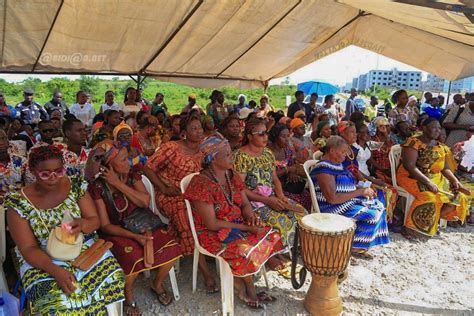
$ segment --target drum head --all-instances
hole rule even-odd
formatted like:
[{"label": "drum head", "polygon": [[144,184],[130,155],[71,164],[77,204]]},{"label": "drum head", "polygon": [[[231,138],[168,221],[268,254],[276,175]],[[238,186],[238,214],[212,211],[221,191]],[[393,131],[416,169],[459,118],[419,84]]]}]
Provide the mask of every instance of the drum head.
[{"label": "drum head", "polygon": [[351,229],[355,225],[353,220],[349,218],[339,215],[335,214],[323,213],[315,213],[304,216],[301,220],[301,225],[307,230],[325,233],[333,233],[345,231]]}]

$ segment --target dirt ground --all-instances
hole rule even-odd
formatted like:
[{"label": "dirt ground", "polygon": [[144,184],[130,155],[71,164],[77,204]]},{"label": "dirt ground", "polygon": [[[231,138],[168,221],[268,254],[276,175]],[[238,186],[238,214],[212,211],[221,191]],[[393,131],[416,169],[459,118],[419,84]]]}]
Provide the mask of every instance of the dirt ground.
[{"label": "dirt ground", "polygon": [[[339,286],[344,307],[343,315],[474,315],[474,226],[455,229],[447,228],[439,238],[422,241],[408,241],[399,234],[391,234],[391,244],[373,249],[375,257],[372,261],[357,260],[357,265],[350,265],[348,279]],[[198,277],[198,290],[193,294],[191,288],[192,280],[191,276],[192,258],[188,257],[181,261],[180,274],[177,276],[181,299],[165,308],[160,305],[149,290],[149,281],[142,275],[135,286],[137,302],[145,315],[222,315],[220,294],[206,295],[200,277]],[[246,307],[235,297],[235,315],[307,315],[302,303],[311,279],[308,275],[305,285],[300,290],[294,290],[289,280],[284,279],[274,272],[268,272],[268,277],[272,287],[270,291],[278,300],[272,304],[266,306],[265,310],[255,311]],[[260,289],[265,286],[262,278],[257,284]],[[171,289],[168,281],[167,286]]]}]

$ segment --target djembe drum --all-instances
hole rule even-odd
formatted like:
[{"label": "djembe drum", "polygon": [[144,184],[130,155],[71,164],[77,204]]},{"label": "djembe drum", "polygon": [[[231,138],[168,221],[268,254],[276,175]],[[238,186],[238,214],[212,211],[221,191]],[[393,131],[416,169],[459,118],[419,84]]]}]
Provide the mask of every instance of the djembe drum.
[{"label": "djembe drum", "polygon": [[[343,274],[347,267],[349,262],[352,244],[355,228],[355,224],[353,220],[336,214],[318,213],[314,213],[303,217],[298,223],[292,254],[292,274],[291,272],[293,288],[298,289],[303,285],[306,277],[306,269],[312,273],[312,281],[304,301],[304,308],[313,315],[340,315],[342,311],[342,301],[340,297],[337,282],[339,276]],[[301,245],[300,249],[304,267],[300,273],[299,283],[296,279],[296,266],[298,258],[298,243]]]}]

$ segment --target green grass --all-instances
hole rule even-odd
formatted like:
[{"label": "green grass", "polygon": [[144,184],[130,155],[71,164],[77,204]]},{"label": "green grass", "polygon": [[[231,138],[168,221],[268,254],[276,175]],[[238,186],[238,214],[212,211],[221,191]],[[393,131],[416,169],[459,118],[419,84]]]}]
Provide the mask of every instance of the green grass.
[{"label": "green grass", "polygon": [[[80,79],[72,80],[65,78],[55,78],[43,83],[40,79],[34,78],[29,78],[21,82],[15,83],[10,83],[0,78],[0,91],[4,93],[7,101],[10,105],[15,105],[23,100],[23,89],[28,87],[35,89],[35,99],[39,104],[44,104],[50,100],[53,92],[57,90],[63,92],[64,98],[68,105],[72,105],[75,101],[75,96],[76,92],[82,89],[91,93],[93,104],[97,110],[104,101],[104,95],[107,90],[111,90],[115,92],[115,99],[118,104],[123,103],[125,89],[130,86],[136,87],[136,83],[131,80],[119,80],[115,77],[110,80],[99,79],[92,76],[81,76]],[[187,103],[188,94],[195,94],[197,98],[197,103],[204,108],[209,102],[209,96],[213,89],[196,88],[152,79],[146,79],[143,86],[143,97],[151,101],[155,98],[156,93],[160,92],[164,94],[166,103],[171,113],[179,113]],[[291,85],[273,85],[268,88],[266,93],[269,95],[271,104],[277,108],[281,109],[286,108],[286,96],[289,95],[293,96],[297,86]],[[224,87],[218,90],[223,92],[226,99],[225,103],[232,104],[237,103],[237,98],[240,93],[247,95],[247,101],[254,100],[259,103],[260,96],[264,93],[264,89],[253,89],[247,90],[230,87]]]}]

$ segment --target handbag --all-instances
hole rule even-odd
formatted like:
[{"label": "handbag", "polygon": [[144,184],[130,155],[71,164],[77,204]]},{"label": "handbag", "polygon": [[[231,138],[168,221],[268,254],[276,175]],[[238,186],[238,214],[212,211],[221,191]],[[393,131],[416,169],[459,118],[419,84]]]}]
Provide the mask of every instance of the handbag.
[{"label": "handbag", "polygon": [[149,231],[153,232],[161,227],[165,226],[159,217],[155,214],[148,208],[137,208],[128,216],[123,220],[123,224],[126,229],[134,233],[140,234]]},{"label": "handbag", "polygon": [[[123,227],[130,231],[134,233],[141,234],[147,231],[151,231],[153,232],[160,228],[165,226],[161,219],[148,208],[136,208],[131,214],[122,220]],[[108,186],[106,184],[102,186],[103,188],[103,194],[107,203],[114,208],[114,202],[112,194]],[[115,209],[114,210],[119,217],[119,212]]]}]

